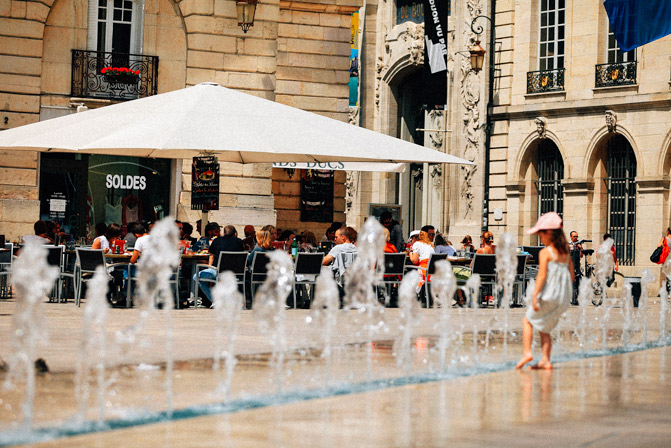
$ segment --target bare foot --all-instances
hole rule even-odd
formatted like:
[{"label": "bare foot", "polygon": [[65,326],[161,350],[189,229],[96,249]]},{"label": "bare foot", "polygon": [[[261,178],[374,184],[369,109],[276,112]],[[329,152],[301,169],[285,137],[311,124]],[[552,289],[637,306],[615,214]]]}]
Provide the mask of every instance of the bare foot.
[{"label": "bare foot", "polygon": [[540,362],[536,364],[531,366],[530,365],[530,369],[535,370],[552,370],[553,367],[551,362]]},{"label": "bare foot", "polygon": [[515,368],[517,370],[521,369],[525,364],[533,360],[533,355],[531,354],[524,354],[520,361],[517,364]]}]

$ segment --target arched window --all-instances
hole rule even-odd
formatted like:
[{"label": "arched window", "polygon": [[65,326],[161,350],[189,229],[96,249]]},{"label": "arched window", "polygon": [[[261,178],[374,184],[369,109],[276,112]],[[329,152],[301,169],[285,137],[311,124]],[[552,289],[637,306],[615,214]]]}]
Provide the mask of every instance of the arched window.
[{"label": "arched window", "polygon": [[537,172],[538,178],[536,182],[538,194],[538,212],[539,216],[552,210],[561,216],[563,215],[563,187],[561,181],[564,176],[564,164],[560,153],[555,143],[548,139],[544,139],[540,144],[538,150]]},{"label": "arched window", "polygon": [[621,265],[633,265],[635,261],[635,235],[636,213],[636,176],[637,164],[634,152],[628,140],[623,136],[618,134],[612,137],[607,143],[607,176],[606,181],[608,196],[607,200],[608,210],[608,232],[614,238],[618,260]]}]

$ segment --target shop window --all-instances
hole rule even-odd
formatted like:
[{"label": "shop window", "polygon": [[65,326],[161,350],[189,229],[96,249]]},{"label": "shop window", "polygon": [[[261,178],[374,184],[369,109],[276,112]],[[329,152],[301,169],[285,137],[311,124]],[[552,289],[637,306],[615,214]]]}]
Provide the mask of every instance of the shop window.
[{"label": "shop window", "polygon": [[301,184],[300,189],[301,201],[300,218],[301,222],[309,222],[330,223],[333,221],[334,203],[334,171],[330,170],[300,170],[301,174]]},{"label": "shop window", "polygon": [[636,197],[636,181],[635,181],[637,166],[635,155],[628,140],[623,136],[618,134],[612,137],[607,144],[607,176],[606,181],[608,195],[607,199],[608,211],[608,231],[612,236],[615,242],[616,254],[621,265],[633,265],[635,261]]},{"label": "shop window", "polygon": [[[121,225],[125,233],[127,223],[135,221],[155,221],[170,213],[171,160],[162,159],[150,159],[105,155],[43,154],[41,158],[40,185],[41,219],[54,219],[60,222],[64,230],[76,238],[84,238],[90,239],[95,236],[95,224],[102,222],[108,225],[114,222]],[[55,209],[64,207],[65,211],[61,212]]]}]

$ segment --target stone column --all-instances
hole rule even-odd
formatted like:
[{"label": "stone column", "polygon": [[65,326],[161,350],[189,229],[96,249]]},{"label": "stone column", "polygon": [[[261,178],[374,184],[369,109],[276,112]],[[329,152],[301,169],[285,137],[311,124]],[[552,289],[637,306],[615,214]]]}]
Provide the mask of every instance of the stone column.
[{"label": "stone column", "polygon": [[[606,224],[607,217],[600,212],[594,213],[594,204],[593,200],[594,194],[594,179],[583,178],[581,179],[566,179],[562,181],[564,192],[563,213],[564,229],[568,236],[568,232],[577,231],[581,238],[592,239],[598,238]],[[594,244],[598,244],[595,239]]]},{"label": "stone column", "polygon": [[650,262],[649,256],[665,234],[665,230],[670,226],[668,206],[670,179],[666,176],[641,176],[636,178],[637,186],[636,225],[636,249],[636,255],[635,264],[640,272],[642,267],[653,268],[653,273],[659,277],[658,265]]}]

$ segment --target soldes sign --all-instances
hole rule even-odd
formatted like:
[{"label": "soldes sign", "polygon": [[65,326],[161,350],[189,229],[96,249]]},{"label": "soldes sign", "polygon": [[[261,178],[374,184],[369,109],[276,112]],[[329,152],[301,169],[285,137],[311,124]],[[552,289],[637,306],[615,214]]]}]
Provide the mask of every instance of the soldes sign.
[{"label": "soldes sign", "polygon": [[106,177],[106,188],[124,189],[131,190],[146,190],[146,176],[118,175],[114,175],[108,174]]}]

